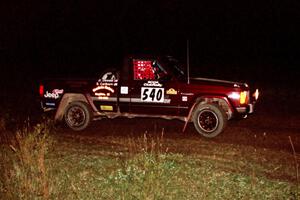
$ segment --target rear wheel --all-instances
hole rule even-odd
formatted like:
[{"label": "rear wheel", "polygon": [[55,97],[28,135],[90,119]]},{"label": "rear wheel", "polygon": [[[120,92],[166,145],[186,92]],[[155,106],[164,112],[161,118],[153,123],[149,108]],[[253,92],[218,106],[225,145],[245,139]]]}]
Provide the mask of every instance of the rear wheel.
[{"label": "rear wheel", "polygon": [[227,121],[226,114],[222,108],[221,108],[216,104],[212,104],[206,103],[208,104],[201,104],[197,106],[195,112],[193,116],[193,122],[196,129],[201,135],[208,138],[212,138],[220,134],[225,128],[227,124]]},{"label": "rear wheel", "polygon": [[89,124],[91,121],[91,116],[92,116],[90,108],[88,104],[87,103],[78,101],[79,102],[73,102],[69,104],[66,108],[64,116],[64,119],[67,126],[73,130],[78,131],[84,130]]}]

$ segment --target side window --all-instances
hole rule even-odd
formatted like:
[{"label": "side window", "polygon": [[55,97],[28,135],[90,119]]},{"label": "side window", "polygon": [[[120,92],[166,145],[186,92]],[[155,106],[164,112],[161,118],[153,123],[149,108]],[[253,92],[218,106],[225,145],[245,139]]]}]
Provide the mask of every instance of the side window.
[{"label": "side window", "polygon": [[120,76],[119,71],[118,71],[115,69],[108,69],[104,71],[100,76],[98,80],[98,82],[118,82]]},{"label": "side window", "polygon": [[167,72],[161,65],[157,60],[154,60],[152,63],[153,72],[154,72],[155,79],[159,80],[166,79],[167,77]]},{"label": "side window", "polygon": [[134,80],[155,80],[155,77],[154,72],[152,66],[152,61],[150,60],[140,60],[134,59],[133,62]]}]

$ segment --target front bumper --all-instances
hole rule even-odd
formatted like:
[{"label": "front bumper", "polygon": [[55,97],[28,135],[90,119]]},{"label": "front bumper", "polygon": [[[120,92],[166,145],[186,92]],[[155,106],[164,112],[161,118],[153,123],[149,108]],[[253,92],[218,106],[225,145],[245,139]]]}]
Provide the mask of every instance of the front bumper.
[{"label": "front bumper", "polygon": [[259,90],[257,88],[254,93],[250,96],[250,100],[249,104],[246,105],[241,107],[237,107],[236,110],[238,115],[246,117],[244,116],[246,116],[253,113],[255,109],[255,105],[257,101],[260,94]]},{"label": "front bumper", "polygon": [[256,104],[248,104],[247,109],[247,113],[252,114],[254,111],[254,105]]},{"label": "front bumper", "polygon": [[255,106],[255,102],[253,102],[249,104],[245,107],[240,107],[236,108],[236,109],[239,115],[240,114],[244,115],[251,114],[254,112]]}]

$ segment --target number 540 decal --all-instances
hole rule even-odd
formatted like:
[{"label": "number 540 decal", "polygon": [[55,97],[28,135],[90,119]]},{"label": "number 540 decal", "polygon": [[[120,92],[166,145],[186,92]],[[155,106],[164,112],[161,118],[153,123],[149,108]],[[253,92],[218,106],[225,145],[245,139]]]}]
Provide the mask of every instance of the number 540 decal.
[{"label": "number 540 decal", "polygon": [[156,103],[164,102],[164,88],[154,88],[146,87],[142,87],[141,90],[141,101],[144,102],[152,102]]}]

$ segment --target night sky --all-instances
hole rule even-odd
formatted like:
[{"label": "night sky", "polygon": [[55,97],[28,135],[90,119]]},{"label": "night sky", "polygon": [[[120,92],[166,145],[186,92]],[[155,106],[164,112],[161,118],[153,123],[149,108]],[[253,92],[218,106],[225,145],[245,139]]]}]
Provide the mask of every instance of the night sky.
[{"label": "night sky", "polygon": [[294,0],[280,1],[271,0],[251,1],[192,1],[180,0],[140,1],[136,0],[122,1],[94,1],[48,0],[39,1],[1,1],[0,6],[0,60],[2,77],[14,76],[20,78],[24,76],[32,78],[61,75],[61,76],[82,75],[97,73],[103,68],[110,65],[118,65],[123,55],[138,53],[149,53],[174,55],[185,63],[186,57],[186,41],[190,41],[190,55],[192,72],[196,74],[221,78],[243,79],[252,81],[281,82],[290,81],[300,76],[298,67],[300,63],[299,50],[299,38],[300,6],[299,1]]}]

